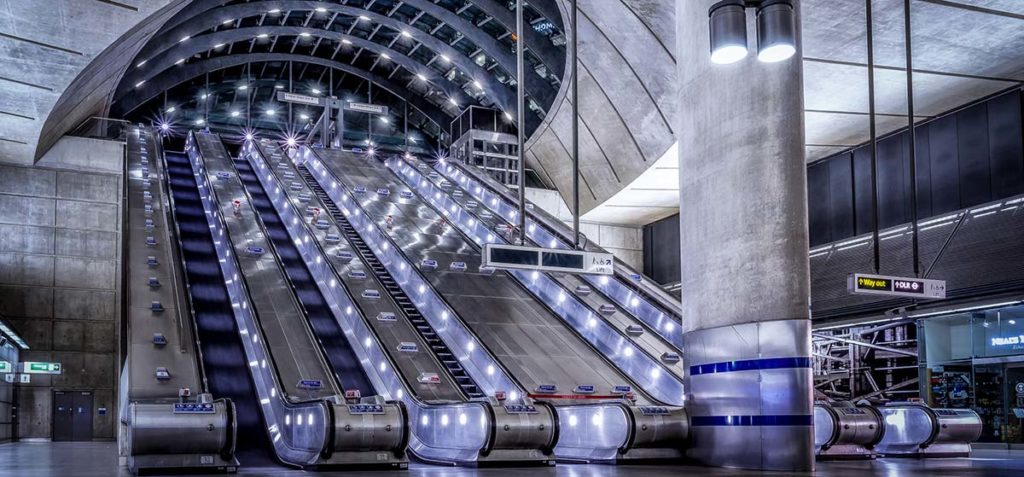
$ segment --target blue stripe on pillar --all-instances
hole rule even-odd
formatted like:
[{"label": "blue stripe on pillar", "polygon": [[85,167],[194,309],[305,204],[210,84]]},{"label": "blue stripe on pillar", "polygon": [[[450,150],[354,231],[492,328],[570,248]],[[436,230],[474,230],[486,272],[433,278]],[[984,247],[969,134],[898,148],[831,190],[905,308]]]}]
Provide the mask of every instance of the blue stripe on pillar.
[{"label": "blue stripe on pillar", "polygon": [[740,371],[797,368],[809,368],[811,364],[809,357],[788,357],[786,358],[772,358],[732,361],[706,364],[690,366],[690,376],[698,375]]},{"label": "blue stripe on pillar", "polygon": [[696,427],[723,426],[811,426],[813,423],[813,415],[747,415],[745,416],[695,416],[691,417],[691,425]]}]

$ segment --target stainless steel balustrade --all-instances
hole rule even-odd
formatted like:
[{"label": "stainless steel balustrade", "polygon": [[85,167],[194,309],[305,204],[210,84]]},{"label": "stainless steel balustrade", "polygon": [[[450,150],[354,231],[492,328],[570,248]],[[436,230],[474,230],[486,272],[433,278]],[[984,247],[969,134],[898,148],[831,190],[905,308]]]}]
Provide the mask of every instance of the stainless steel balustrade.
[{"label": "stainless steel balustrade", "polygon": [[[665,369],[662,363],[648,354],[578,299],[574,294],[565,290],[547,274],[536,271],[511,270],[507,272],[541,300],[588,342],[655,399],[665,404],[682,407],[686,399],[682,381]],[[505,239],[468,213],[446,192],[422,175],[421,171],[403,160],[392,158],[384,162],[409,188],[416,192],[480,247],[487,243],[508,243]]]},{"label": "stainless steel balustrade", "polygon": [[450,463],[470,463],[480,459],[480,454],[488,449],[492,422],[491,415],[484,402],[472,402],[432,405],[421,402],[400,374],[376,336],[368,326],[358,307],[346,288],[340,285],[336,272],[303,219],[295,204],[289,200],[286,191],[273,169],[253,143],[247,142],[243,149],[244,156],[253,166],[261,183],[310,271],[349,341],[363,359],[361,363],[377,389],[387,399],[401,401],[407,405],[411,428],[410,450],[423,460]]},{"label": "stainless steel balustrade", "polygon": [[[614,277],[583,276],[595,289],[599,290],[676,347],[681,349],[683,332],[680,323],[681,304],[659,286],[616,258]],[[438,161],[434,166],[435,170],[467,191],[479,204],[497,212],[507,220],[514,223],[517,212],[516,201],[508,189],[495,181],[489,176],[457,162],[449,161]],[[527,236],[543,247],[570,249],[572,237],[565,224],[536,208],[527,212]],[[605,252],[598,245],[590,243],[584,249]]]},{"label": "stainless steel balustrade", "polygon": [[285,400],[260,328],[252,309],[248,291],[240,275],[238,265],[232,254],[232,246],[225,236],[226,225],[219,209],[218,202],[197,146],[194,133],[189,132],[185,149],[196,177],[203,207],[211,232],[228,293],[232,301],[232,307],[247,359],[252,379],[259,398],[264,419],[277,458],[284,463],[297,466],[305,466],[315,464],[327,446],[330,422],[326,403],[322,401],[292,403]]},{"label": "stainless steel balustrade", "polygon": [[[580,461],[613,461],[623,458],[679,458],[688,432],[688,423],[684,410],[651,406],[651,410],[662,411],[668,410],[669,415],[646,415],[619,402],[595,404],[556,406],[558,414],[558,441],[554,453],[561,459]],[[374,231],[376,239],[383,243],[374,248],[378,253],[386,252],[392,267],[399,268],[405,273],[414,268],[383,232],[379,229],[350,195],[345,186],[312,150],[304,148],[297,160],[304,162],[315,178],[339,205],[343,204],[344,213],[349,219],[358,218],[360,222],[359,229],[368,234]],[[419,294],[433,294],[432,286],[421,279],[414,283]],[[454,321],[464,328],[460,318],[450,311]],[[473,369],[470,374],[478,380],[479,369]]]},{"label": "stainless steel balustrade", "polygon": [[[121,451],[133,473],[177,469],[234,470],[239,464],[234,457],[236,426],[233,403],[225,399],[213,400],[208,390],[200,348],[195,345],[195,319],[177,267],[184,267],[169,205],[173,201],[163,180],[162,148],[149,129],[137,125],[127,134],[126,199],[124,206],[128,220],[126,260],[130,261],[128,302],[130,346],[120,388]],[[173,412],[173,403],[180,401],[179,388],[189,388],[197,401],[212,405],[212,412],[203,414],[182,414]],[[147,290],[134,284],[154,275],[164,279],[170,286]],[[173,316],[174,336],[164,336],[166,345],[155,344],[156,336],[163,333],[168,322],[167,315]],[[159,384],[153,374],[158,366],[174,370],[167,381]],[[144,259],[148,267],[141,268]]]},{"label": "stainless steel balustrade", "polygon": [[[674,332],[677,339],[682,339],[677,327],[669,316],[655,309],[642,309],[646,306],[652,308],[646,301],[641,302],[639,294],[622,286],[614,277],[586,274],[557,273],[545,275],[593,311],[598,311],[592,315],[607,321],[612,327],[622,330],[630,330],[624,334],[639,347],[658,360],[666,371],[681,379],[684,373],[683,365],[679,355],[679,347],[669,340],[670,332]],[[495,194],[485,190],[475,181],[462,176],[450,182],[438,173],[427,174],[427,179],[444,189],[449,197],[461,207],[462,213],[470,215],[496,235],[503,235],[494,224],[503,224],[511,228],[516,226],[518,210],[510,203],[506,203]],[[535,221],[529,220],[527,227],[527,238],[540,247],[570,249],[569,245],[561,242],[544,227],[538,227]],[[665,332],[648,333],[652,326],[636,316],[645,316],[659,323]],[[406,159],[405,163],[417,168],[426,163],[415,159]],[[591,287],[592,293],[582,294],[577,292],[579,286]],[[477,206],[473,208],[465,207],[466,202],[476,198]],[[618,292],[618,299],[610,297],[605,288]],[[613,311],[609,314],[600,312],[603,306],[609,306]],[[438,169],[454,170],[439,164]],[[488,210],[495,212],[489,216],[482,215]],[[639,330],[639,334],[633,333],[632,329]]]}]

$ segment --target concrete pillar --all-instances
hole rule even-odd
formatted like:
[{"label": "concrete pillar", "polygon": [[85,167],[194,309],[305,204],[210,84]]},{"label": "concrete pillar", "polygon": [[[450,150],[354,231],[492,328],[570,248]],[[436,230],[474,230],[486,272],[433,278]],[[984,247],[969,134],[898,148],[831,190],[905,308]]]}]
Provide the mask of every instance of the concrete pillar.
[{"label": "concrete pillar", "polygon": [[812,373],[810,366],[809,274],[801,52],[789,60],[769,65],[756,60],[756,31],[753,10],[748,10],[748,58],[731,65],[715,65],[709,59],[708,9],[716,0],[677,1],[677,57],[680,81],[680,107],[676,132],[680,145],[681,260],[684,345],[688,402],[693,424],[691,457],[708,465],[792,471],[813,470]]}]

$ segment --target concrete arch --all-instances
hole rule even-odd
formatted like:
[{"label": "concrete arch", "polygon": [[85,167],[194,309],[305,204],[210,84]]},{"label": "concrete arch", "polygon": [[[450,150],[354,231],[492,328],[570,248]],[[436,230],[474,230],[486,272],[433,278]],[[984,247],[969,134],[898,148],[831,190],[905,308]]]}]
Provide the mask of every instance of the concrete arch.
[{"label": "concrete arch", "polygon": [[275,53],[253,53],[255,54],[234,55],[212,58],[185,65],[180,68],[166,70],[141,87],[134,90],[114,103],[114,107],[121,114],[128,113],[155,97],[165,90],[208,72],[251,63],[274,61],[292,61],[298,63],[309,63],[331,68],[357,76],[372,82],[405,101],[429,118],[444,130],[454,117],[418,95],[408,95],[406,89],[383,77],[347,64],[322,58],[291,54]]}]

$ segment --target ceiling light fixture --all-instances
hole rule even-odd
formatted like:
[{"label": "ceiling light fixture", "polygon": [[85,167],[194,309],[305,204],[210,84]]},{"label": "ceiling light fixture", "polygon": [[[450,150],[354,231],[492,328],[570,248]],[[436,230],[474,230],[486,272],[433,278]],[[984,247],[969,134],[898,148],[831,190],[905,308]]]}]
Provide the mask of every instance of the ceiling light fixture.
[{"label": "ceiling light fixture", "polygon": [[342,39],[341,41],[342,43],[347,45],[351,45],[353,43],[350,40],[346,39]]},{"label": "ceiling light fixture", "polygon": [[740,0],[727,0],[714,4],[709,11],[709,20],[711,55],[711,61],[716,64],[729,64],[738,62],[748,55],[747,46],[746,17],[744,2]]},{"label": "ceiling light fixture", "polygon": [[731,64],[742,60],[748,55],[746,19],[746,8],[755,8],[757,36],[758,60],[765,63],[781,62],[790,58],[796,53],[796,35],[795,12],[792,0],[723,0],[712,5],[709,10],[709,26],[711,61],[716,64]]},{"label": "ceiling light fixture", "polygon": [[238,111],[231,111],[230,114],[231,117],[238,117],[240,114],[240,112]]},{"label": "ceiling light fixture", "polygon": [[795,12],[792,3],[788,0],[781,0],[773,1],[769,0],[763,2],[756,12],[757,22],[758,60],[767,63],[772,63],[787,60],[796,53],[795,33],[796,29],[795,22]]}]

